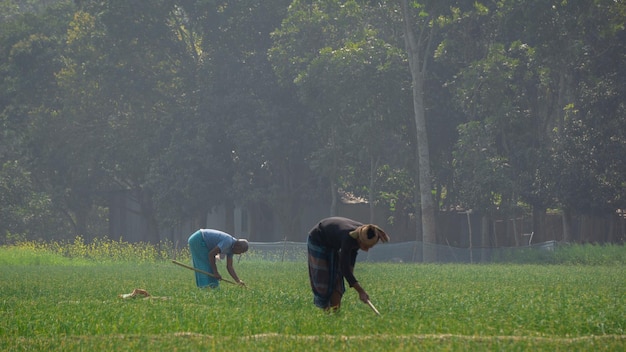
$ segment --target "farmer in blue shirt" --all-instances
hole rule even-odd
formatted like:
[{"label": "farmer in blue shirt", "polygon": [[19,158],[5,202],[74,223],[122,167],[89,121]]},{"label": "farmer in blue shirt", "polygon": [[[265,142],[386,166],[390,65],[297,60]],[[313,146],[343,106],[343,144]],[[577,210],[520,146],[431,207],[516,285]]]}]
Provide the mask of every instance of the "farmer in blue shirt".
[{"label": "farmer in blue shirt", "polygon": [[244,239],[237,239],[226,233],[218,230],[208,229],[200,229],[189,237],[188,242],[194,268],[213,274],[213,277],[197,272],[195,273],[196,283],[198,287],[203,288],[207,287],[214,288],[219,287],[219,282],[222,278],[217,269],[216,260],[216,255],[225,255],[227,260],[226,267],[229,273],[236,283],[241,285],[245,285],[243,281],[239,279],[233,267],[233,254],[240,254],[245,253],[248,249],[248,242]]}]

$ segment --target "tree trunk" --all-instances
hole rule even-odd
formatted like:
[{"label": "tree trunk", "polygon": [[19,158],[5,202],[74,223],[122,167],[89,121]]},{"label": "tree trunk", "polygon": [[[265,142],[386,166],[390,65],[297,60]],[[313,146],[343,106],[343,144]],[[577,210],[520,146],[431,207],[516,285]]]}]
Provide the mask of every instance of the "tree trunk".
[{"label": "tree trunk", "polygon": [[338,191],[336,183],[334,180],[331,180],[331,187],[330,192],[331,190],[331,195],[330,216],[335,216],[337,215],[338,201]]},{"label": "tree trunk", "polygon": [[76,233],[76,236],[80,236],[88,242],[94,239],[95,234],[88,233],[87,228],[87,221],[89,208],[87,207],[80,208],[74,209],[75,223],[74,229]]},{"label": "tree trunk", "polygon": [[415,208],[415,213],[414,217],[415,225],[415,239],[416,243],[415,248],[413,255],[413,262],[423,262],[424,246],[422,245],[420,251],[416,250],[419,248],[417,245],[418,242],[423,242],[422,231],[422,220],[421,213],[420,200],[419,187],[416,187],[416,191],[414,193],[414,198],[413,200],[416,205]]},{"label": "tree trunk", "polygon": [[562,212],[562,224],[563,230],[562,241],[567,243],[571,241],[572,235],[572,216],[571,211],[566,208],[564,208]]},{"label": "tree trunk", "polygon": [[[520,245],[520,240],[519,242],[520,235],[518,232],[517,228],[516,219],[514,218],[512,219],[513,231],[513,235],[514,239],[515,247],[519,247]],[[505,219],[506,229],[507,227],[507,234],[508,232],[508,221],[507,223]]]},{"label": "tree trunk", "polygon": [[135,194],[140,206],[140,212],[146,222],[146,227],[141,236],[141,241],[154,244],[158,243],[161,240],[159,232],[159,227],[156,218],[156,213],[153,205],[151,192],[139,186],[134,189]]},{"label": "tree trunk", "polygon": [[530,230],[534,233],[534,237],[539,238],[539,239],[543,238],[543,232],[545,228],[546,209],[542,207],[532,206],[533,222],[533,228]]},{"label": "tree trunk", "polygon": [[225,227],[225,231],[233,236],[238,237],[238,234],[235,233],[235,228],[236,230],[234,211],[235,211],[235,207],[232,201],[226,201],[224,205]]},{"label": "tree trunk", "polygon": [[[373,224],[375,220],[374,221],[375,215],[375,208],[376,194],[375,185],[376,187],[375,179],[376,171],[378,167],[378,157],[375,161],[374,158],[370,158],[370,173],[369,196],[369,223]],[[380,224],[381,226],[384,224]]]},{"label": "tree trunk", "polygon": [[487,248],[488,247],[490,227],[490,219],[488,215],[483,215],[481,219],[481,262],[485,262],[489,261],[488,254],[489,252]]},{"label": "tree trunk", "polygon": [[411,18],[407,0],[402,0],[402,5],[404,24],[404,37],[412,77],[414,113],[416,132],[418,167],[418,179],[420,194],[422,229],[422,236],[424,244],[423,262],[432,262],[436,260],[436,254],[428,244],[436,244],[436,232],[435,209],[432,192],[428,139],[426,127],[426,121],[424,101],[424,86],[428,49],[432,35],[432,30],[426,34],[427,25],[423,22],[423,27],[417,38],[412,27],[413,22]]},{"label": "tree trunk", "polygon": [[615,228],[615,216],[612,214],[604,217],[605,228],[607,229],[604,233],[604,235],[602,239],[604,241],[601,243],[613,243],[614,240],[613,235]]}]

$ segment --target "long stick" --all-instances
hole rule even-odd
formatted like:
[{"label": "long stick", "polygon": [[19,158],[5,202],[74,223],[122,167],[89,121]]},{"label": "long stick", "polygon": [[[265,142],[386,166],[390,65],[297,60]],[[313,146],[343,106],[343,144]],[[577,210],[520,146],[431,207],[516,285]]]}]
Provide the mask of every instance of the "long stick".
[{"label": "long stick", "polygon": [[[215,275],[205,271],[187,265],[177,261],[176,260],[172,260],[172,263],[176,264],[183,267],[197,272],[214,278],[218,278]],[[220,280],[231,284],[238,285],[237,283],[221,278],[223,279],[218,279]]]},{"label": "long stick", "polygon": [[381,315],[374,305],[372,304],[370,300],[367,300],[367,303],[369,306],[376,314],[380,316]]}]

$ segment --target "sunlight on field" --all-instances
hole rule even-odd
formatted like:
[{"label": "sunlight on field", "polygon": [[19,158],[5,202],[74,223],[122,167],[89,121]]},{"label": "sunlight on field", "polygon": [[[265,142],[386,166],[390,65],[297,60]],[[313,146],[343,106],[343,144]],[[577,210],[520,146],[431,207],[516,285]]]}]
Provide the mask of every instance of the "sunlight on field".
[{"label": "sunlight on field", "polygon": [[[202,290],[195,287],[193,272],[164,260],[149,262],[106,262],[60,259],[54,254],[23,250],[16,256],[14,249],[0,248],[0,275],[1,309],[4,319],[0,320],[0,350],[93,351],[115,350],[134,351],[144,349],[190,351],[226,349],[263,351],[434,350],[456,351],[475,350],[530,350],[558,351],[581,350],[610,351],[623,350],[626,345],[626,307],[623,303],[626,289],[622,265],[495,265],[358,263],[355,274],[382,315],[377,317],[368,306],[360,302],[354,290],[347,290],[340,313],[326,314],[313,306],[305,262],[240,261],[235,263],[238,272],[249,288],[223,284],[218,290]],[[117,296],[136,288],[142,288],[159,299],[138,297],[123,300]],[[218,266],[225,273],[224,262]]]}]

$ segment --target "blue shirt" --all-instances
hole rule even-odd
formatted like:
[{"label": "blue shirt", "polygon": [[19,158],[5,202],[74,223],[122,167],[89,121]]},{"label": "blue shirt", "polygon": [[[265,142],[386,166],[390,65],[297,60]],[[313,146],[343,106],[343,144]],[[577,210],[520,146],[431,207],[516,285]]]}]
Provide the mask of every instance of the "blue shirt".
[{"label": "blue shirt", "polygon": [[224,232],[218,230],[208,229],[201,229],[202,237],[207,247],[211,250],[216,247],[219,247],[220,253],[232,257],[233,255],[232,248],[236,240],[234,237]]}]

